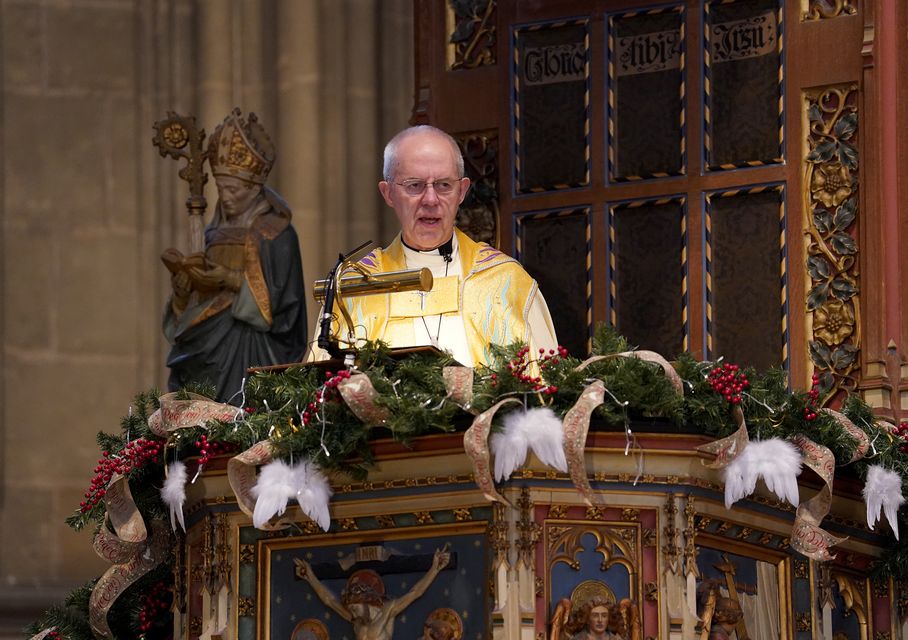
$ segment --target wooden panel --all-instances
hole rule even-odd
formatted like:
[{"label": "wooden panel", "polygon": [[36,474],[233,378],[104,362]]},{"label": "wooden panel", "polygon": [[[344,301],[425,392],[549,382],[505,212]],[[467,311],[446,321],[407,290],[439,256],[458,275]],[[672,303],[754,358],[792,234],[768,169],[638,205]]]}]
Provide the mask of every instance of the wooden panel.
[{"label": "wooden panel", "polygon": [[781,162],[783,129],[781,91],[783,77],[781,64],[782,44],[782,14],[777,0],[747,0],[731,3],[720,0],[706,2],[704,54],[707,78],[705,95],[706,107],[705,114],[707,164],[712,169],[725,169]]},{"label": "wooden panel", "polygon": [[711,358],[722,356],[728,361],[763,370],[784,365],[784,289],[780,283],[784,271],[780,232],[784,230],[780,190],[756,190],[742,193],[710,195],[707,223],[707,278],[709,335],[712,339]]},{"label": "wooden panel", "polygon": [[572,353],[578,355],[587,354],[590,349],[592,294],[590,272],[591,255],[590,246],[590,214],[588,208],[561,211],[551,211],[517,216],[518,257],[532,276],[537,280],[549,307],[560,343]]},{"label": "wooden panel", "polygon": [[526,193],[589,185],[589,37],[585,20],[522,26],[514,30],[514,107],[515,192]]},{"label": "wooden panel", "polygon": [[685,155],[684,16],[680,5],[663,9],[610,16],[608,43],[609,175],[610,180],[623,180],[676,175],[684,172]]},{"label": "wooden panel", "polygon": [[684,321],[684,220],[683,201],[677,199],[663,202],[644,202],[621,205],[613,208],[610,261],[612,268],[611,298],[613,313],[612,323],[631,344],[672,357],[682,351],[686,329]]}]

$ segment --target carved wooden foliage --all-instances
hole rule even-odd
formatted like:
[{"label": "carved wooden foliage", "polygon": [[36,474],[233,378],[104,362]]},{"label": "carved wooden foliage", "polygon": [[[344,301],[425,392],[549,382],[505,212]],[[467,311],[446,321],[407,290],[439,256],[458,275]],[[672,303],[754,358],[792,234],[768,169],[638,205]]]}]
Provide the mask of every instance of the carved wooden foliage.
[{"label": "carved wooden foliage", "polygon": [[830,87],[807,94],[805,104],[808,125],[807,141],[809,151],[804,160],[804,197],[808,214],[807,237],[807,269],[810,285],[806,303],[812,334],[809,338],[809,351],[815,372],[819,374],[822,404],[826,405],[843,391],[853,391],[857,386],[856,371],[859,365],[860,337],[860,314],[857,234],[859,161],[857,147],[858,116],[856,86]]},{"label": "carved wooden foliage", "polygon": [[488,131],[457,136],[458,143],[461,147],[464,158],[466,175],[471,179],[471,188],[458,211],[456,221],[457,227],[474,240],[485,242],[493,246],[498,246],[498,217],[499,213],[498,176],[498,141],[497,132]]},{"label": "carved wooden foliage", "polygon": [[497,2],[493,0],[448,0],[448,63],[450,69],[471,69],[496,63],[496,19]]},{"label": "carved wooden foliage", "polygon": [[803,14],[804,21],[810,21],[834,18],[846,15],[856,15],[857,9],[853,0],[802,0]]}]

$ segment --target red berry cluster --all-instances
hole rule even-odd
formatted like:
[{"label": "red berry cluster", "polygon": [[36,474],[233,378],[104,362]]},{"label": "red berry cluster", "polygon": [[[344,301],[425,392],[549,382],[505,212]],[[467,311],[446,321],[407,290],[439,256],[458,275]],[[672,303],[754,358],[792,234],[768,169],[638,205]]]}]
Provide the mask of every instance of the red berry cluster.
[{"label": "red berry cluster", "polygon": [[237,448],[235,444],[217,441],[212,442],[208,440],[207,435],[202,434],[195,443],[199,453],[199,467],[203,467],[209,462],[211,458],[220,455],[234,452]]},{"label": "red berry cluster", "polygon": [[568,350],[560,345],[555,349],[549,349],[547,354],[545,348],[539,348],[539,365],[541,371],[551,367],[556,364],[562,359],[568,357]]},{"label": "red berry cluster", "polygon": [[318,404],[334,399],[337,394],[336,390],[339,384],[343,381],[350,378],[352,374],[350,370],[342,370],[334,374],[330,371],[326,371],[326,380],[323,387],[316,391],[315,400],[308,404],[302,415],[303,425],[308,425],[315,417],[318,411]]},{"label": "red berry cluster", "polygon": [[737,406],[741,401],[741,395],[745,389],[749,388],[749,381],[738,365],[736,364],[725,363],[712,369],[709,374],[708,379],[711,386],[714,391],[724,396],[725,400]]},{"label": "red berry cluster", "polygon": [[895,429],[894,433],[897,437],[901,438],[902,442],[899,447],[899,451],[904,454],[904,453],[908,453],[908,422],[900,422],[898,426]]},{"label": "red berry cluster", "polygon": [[[507,367],[511,374],[521,382],[525,384],[531,385],[534,391],[549,395],[553,395],[558,390],[556,386],[547,385],[539,376],[532,376],[527,373],[530,363],[529,356],[529,347],[525,346],[519,350],[516,356],[508,362]],[[492,386],[497,386],[497,374],[491,374]],[[545,349],[540,349],[541,354],[545,354]],[[559,354],[563,348],[559,347]],[[552,350],[552,357],[554,357],[554,350]]]},{"label": "red berry cluster", "polygon": [[812,376],[812,385],[807,394],[808,398],[804,411],[805,420],[812,421],[817,418],[817,414],[819,395],[819,375],[815,373]]},{"label": "red berry cluster", "polygon": [[88,490],[84,494],[85,500],[80,502],[80,511],[85,514],[106,496],[106,489],[114,474],[127,475],[133,470],[139,469],[148,463],[158,463],[164,443],[157,441],[142,438],[128,442],[119,455],[113,456],[107,451],[103,451],[95,470],[95,475]]},{"label": "red berry cluster", "polygon": [[158,582],[146,593],[141,597],[141,608],[138,614],[139,630],[144,633],[152,629],[156,621],[160,619],[162,615],[166,614],[170,607],[170,598],[171,587],[163,580]]},{"label": "red berry cluster", "polygon": [[51,631],[44,637],[48,640],[62,640],[62,637],[59,632],[55,631]]}]

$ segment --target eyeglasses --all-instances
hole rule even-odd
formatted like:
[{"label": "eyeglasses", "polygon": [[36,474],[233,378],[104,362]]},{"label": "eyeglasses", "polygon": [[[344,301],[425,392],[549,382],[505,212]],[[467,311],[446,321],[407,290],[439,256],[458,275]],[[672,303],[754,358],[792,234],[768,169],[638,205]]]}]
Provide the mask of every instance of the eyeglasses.
[{"label": "eyeglasses", "polygon": [[423,180],[409,180],[402,182],[395,182],[398,186],[402,186],[407,195],[414,196],[420,196],[425,192],[427,187],[431,185],[437,195],[447,195],[453,192],[457,186],[464,178],[444,178],[430,182]]}]

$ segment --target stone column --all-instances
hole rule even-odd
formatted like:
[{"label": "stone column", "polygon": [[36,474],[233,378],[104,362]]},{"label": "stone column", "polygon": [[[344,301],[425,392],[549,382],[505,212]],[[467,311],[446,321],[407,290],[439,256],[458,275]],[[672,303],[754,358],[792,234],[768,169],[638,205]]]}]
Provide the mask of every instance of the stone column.
[{"label": "stone column", "polygon": [[[319,100],[321,79],[319,47],[321,42],[321,28],[317,3],[313,0],[276,0],[277,39],[278,45],[276,87],[277,129],[276,138],[281,158],[274,171],[276,183],[293,210],[294,224],[300,237],[304,274],[309,284],[325,270],[327,261],[321,224],[322,206],[321,198],[322,164],[320,153],[324,124],[321,120]],[[310,320],[315,318],[316,310],[307,292]]]},{"label": "stone column", "polygon": [[[235,75],[240,73],[239,61],[243,58],[245,48],[241,42],[237,42],[235,31],[239,24],[237,2],[218,0],[197,0],[197,84],[198,98],[196,115],[199,123],[210,135],[235,106],[239,106],[241,91]],[[204,192],[209,204],[206,221],[210,219],[211,213],[216,202],[216,191],[211,176]]]}]

